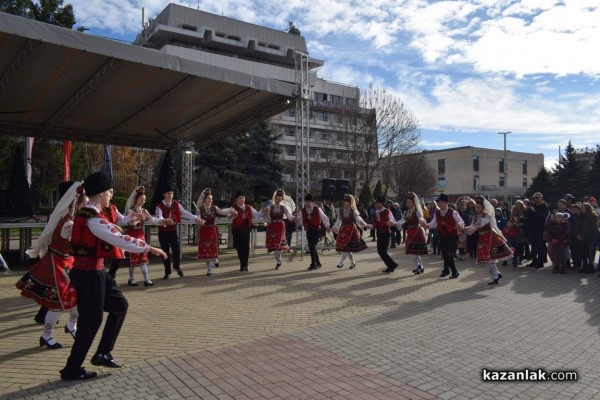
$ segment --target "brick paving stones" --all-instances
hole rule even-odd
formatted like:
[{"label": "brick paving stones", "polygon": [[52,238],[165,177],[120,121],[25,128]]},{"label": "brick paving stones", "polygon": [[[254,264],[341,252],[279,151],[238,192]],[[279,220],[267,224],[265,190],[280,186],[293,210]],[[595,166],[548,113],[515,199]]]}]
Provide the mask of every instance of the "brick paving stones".
[{"label": "brick paving stones", "polygon": [[[357,255],[358,267],[354,270],[334,268],[339,258],[333,251],[322,256],[323,269],[307,272],[308,262],[289,255],[280,271],[274,271],[274,258],[261,249],[251,256],[250,273],[239,273],[233,250],[222,251],[221,266],[211,278],[193,257],[193,247],[188,246],[184,260],[185,277],[162,280],[161,266],[157,261],[150,268],[156,287],[123,288],[131,307],[113,355],[126,364],[122,370],[99,370],[100,378],[84,383],[61,382],[57,372],[64,365],[71,341],[59,325],[54,337],[67,348],[54,350],[36,347],[41,327],[32,321],[36,307],[32,301],[20,298],[14,286],[18,273],[0,278],[0,398],[81,398],[322,399],[401,399],[408,398],[475,399],[558,398],[580,399],[600,398],[600,313],[596,305],[600,282],[595,274],[552,275],[547,269],[501,267],[504,277],[498,286],[486,286],[487,272],[469,260],[457,263],[461,275],[458,280],[438,279],[442,259],[434,255],[424,257],[426,273],[415,277],[410,272],[413,266],[401,247],[390,252],[403,266],[391,275],[381,274],[383,266],[373,248]],[[481,382],[481,369],[543,368],[547,370],[575,369],[579,374],[578,382]],[[125,268],[118,274],[118,282],[126,283],[127,273]]]}]

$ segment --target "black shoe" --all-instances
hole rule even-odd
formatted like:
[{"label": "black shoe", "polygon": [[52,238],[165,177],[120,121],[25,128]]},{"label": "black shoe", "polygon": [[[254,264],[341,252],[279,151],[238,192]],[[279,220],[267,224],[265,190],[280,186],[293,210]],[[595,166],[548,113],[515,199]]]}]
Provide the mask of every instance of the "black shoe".
[{"label": "black shoe", "polygon": [[502,275],[500,274],[499,273],[498,277],[489,282],[488,281],[488,285],[494,285],[498,284],[500,278],[502,278]]},{"label": "black shoe", "polygon": [[206,276],[212,276],[212,272],[210,271],[209,270],[206,274]]},{"label": "black shoe", "polygon": [[440,275],[441,278],[443,278],[449,275],[451,273],[449,272],[442,272]]},{"label": "black shoe", "polygon": [[112,368],[120,368],[123,366],[115,361],[110,353],[104,354],[106,355],[97,354],[92,357],[91,362],[93,365],[100,366],[104,366]]},{"label": "black shoe", "polygon": [[144,287],[147,287],[154,286],[154,283],[152,281],[148,280],[149,281],[144,281]]},{"label": "black shoe", "polygon": [[169,279],[170,275],[171,274],[165,274],[163,278],[165,280]]},{"label": "black shoe", "polygon": [[75,339],[76,333],[76,329],[72,331],[68,329],[68,327],[66,324],[64,327],[64,332],[71,335],[73,338],[74,339]]},{"label": "black shoe", "polygon": [[338,263],[337,268],[341,269],[345,266],[343,264],[339,264]]},{"label": "black shoe", "polygon": [[449,278],[450,279],[454,279],[458,278],[459,274],[460,273],[454,273],[456,274],[452,274]]},{"label": "black shoe", "polygon": [[319,268],[316,266],[311,264],[308,269],[309,270],[315,270]]},{"label": "black shoe", "polygon": [[280,266],[281,268],[281,263],[277,263],[276,266],[276,268],[274,269],[279,270]]},{"label": "black shoe", "polygon": [[356,263],[352,263],[349,267],[349,269],[354,269],[356,267]]},{"label": "black shoe", "polygon": [[128,286],[135,287],[139,286],[138,285],[136,281],[132,279],[129,279],[128,282]]},{"label": "black shoe", "polygon": [[424,273],[424,267],[423,269],[422,265],[420,265],[412,272],[416,275],[418,275]]},{"label": "black shoe", "polygon": [[220,266],[219,262],[216,262],[215,265],[216,268],[219,268],[219,264]]},{"label": "black shoe", "polygon": [[246,272],[250,271],[248,270],[248,266],[244,266],[246,267],[243,267],[243,271]]},{"label": "black shoe", "polygon": [[179,277],[183,277],[184,275],[183,270],[182,272],[181,268],[175,268],[175,270]]},{"label": "black shoe", "polygon": [[88,372],[83,368],[81,368],[77,371],[73,372],[69,372],[65,369],[64,369],[60,371],[60,375],[62,380],[84,380],[91,379],[97,377],[97,373],[93,371]]},{"label": "black shoe", "polygon": [[42,337],[40,337],[39,342],[39,347],[43,347],[45,346],[50,349],[59,349],[63,347],[61,344],[55,341],[55,343],[51,344],[48,343],[49,341],[53,339],[54,338],[47,339],[47,340]]},{"label": "black shoe", "polygon": [[383,273],[391,273],[395,271],[395,268],[388,267],[388,269],[387,267],[384,271],[383,269]]},{"label": "black shoe", "polygon": [[319,269],[323,266],[319,263],[320,264],[317,264],[316,268]]},{"label": "black shoe", "polygon": [[531,263],[524,265],[527,267],[537,267],[538,264],[535,262],[531,262]]}]

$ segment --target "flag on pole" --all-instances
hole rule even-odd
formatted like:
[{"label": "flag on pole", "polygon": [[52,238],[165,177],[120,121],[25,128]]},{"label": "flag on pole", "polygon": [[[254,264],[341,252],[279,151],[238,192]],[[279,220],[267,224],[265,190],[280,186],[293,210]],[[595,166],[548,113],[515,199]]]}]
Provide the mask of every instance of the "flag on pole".
[{"label": "flag on pole", "polygon": [[71,155],[72,145],[71,141],[64,141],[63,144],[64,159],[63,160],[64,173],[63,180],[65,182],[70,180],[70,161]]},{"label": "flag on pole", "polygon": [[110,145],[104,145],[104,173],[108,176],[112,183],[113,176],[112,167],[112,146]]}]

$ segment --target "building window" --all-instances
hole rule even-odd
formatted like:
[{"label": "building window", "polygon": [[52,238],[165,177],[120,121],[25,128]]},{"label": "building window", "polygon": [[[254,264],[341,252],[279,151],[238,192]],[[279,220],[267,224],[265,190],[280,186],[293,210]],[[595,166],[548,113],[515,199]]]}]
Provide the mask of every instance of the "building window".
[{"label": "building window", "polygon": [[285,115],[292,117],[296,116],[295,115],[295,108],[291,108],[286,111]]},{"label": "building window", "polygon": [[503,176],[499,177],[499,185],[500,187],[504,187],[505,185],[505,181]]},{"label": "building window", "polygon": [[444,177],[442,177],[438,179],[438,191],[443,192],[445,191],[446,187],[446,181]]},{"label": "building window", "polygon": [[499,171],[500,173],[504,173],[505,172],[504,169],[504,159],[500,159],[499,162]]},{"label": "building window", "polygon": [[523,175],[527,175],[527,162],[525,159],[522,163],[522,171]]},{"label": "building window", "polygon": [[475,191],[479,191],[480,189],[480,184],[479,175],[474,175],[473,178],[473,190]]},{"label": "building window", "polygon": [[345,153],[341,151],[338,151],[337,154],[337,159],[340,160],[344,160],[345,158]]},{"label": "building window", "polygon": [[445,174],[445,159],[439,159],[438,162],[438,174]]},{"label": "building window", "polygon": [[283,129],[285,135],[288,136],[295,136],[295,127],[291,126],[284,126]]},{"label": "building window", "polygon": [[353,98],[346,98],[346,104],[350,106],[357,106],[357,99]]},{"label": "building window", "polygon": [[343,123],[343,116],[340,114],[333,114],[333,118],[334,122],[339,123]]},{"label": "building window", "polygon": [[330,102],[336,104],[343,104],[343,97],[334,95],[331,95],[330,98]]},{"label": "building window", "polygon": [[289,146],[285,146],[285,150],[287,155],[290,156],[294,156],[295,154],[295,146],[291,146],[287,145]]},{"label": "building window", "polygon": [[327,159],[329,155],[328,150],[329,149],[320,149],[320,157],[323,159]]},{"label": "building window", "polygon": [[328,137],[328,132],[323,130],[323,131],[320,132],[321,138],[323,141],[327,141],[329,136]]},{"label": "building window", "polygon": [[528,185],[527,178],[523,178],[522,186],[526,188]]},{"label": "building window", "polygon": [[327,94],[323,93],[316,92],[312,92],[314,93],[314,100],[317,102],[327,102]]},{"label": "building window", "polygon": [[325,112],[315,112],[314,114],[317,120],[323,121],[327,121],[328,119],[328,114]]},{"label": "building window", "polygon": [[473,171],[475,172],[479,172],[479,158],[478,156],[474,156],[473,159]]}]

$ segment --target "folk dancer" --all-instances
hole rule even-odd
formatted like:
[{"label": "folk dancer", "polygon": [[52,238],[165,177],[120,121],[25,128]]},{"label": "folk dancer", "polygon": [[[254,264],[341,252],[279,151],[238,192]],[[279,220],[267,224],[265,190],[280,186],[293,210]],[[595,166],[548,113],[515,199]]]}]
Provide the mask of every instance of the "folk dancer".
[{"label": "folk dancer", "polygon": [[[145,241],[144,225],[155,225],[164,226],[173,224],[173,220],[169,219],[161,219],[151,216],[147,210],[143,206],[146,200],[145,190],[144,186],[139,186],[132,192],[127,201],[125,206],[128,216],[138,215],[140,219],[132,219],[127,226],[127,234],[131,237]],[[146,253],[129,253],[129,273],[128,286],[138,286],[134,276],[135,268],[139,267],[143,275],[145,287],[149,287],[154,285],[150,278],[148,267],[149,260]]]},{"label": "folk dancer", "polygon": [[408,196],[405,202],[407,209],[402,213],[402,217],[395,225],[399,230],[406,222],[407,226],[407,233],[405,237],[405,254],[410,254],[414,255],[415,267],[412,272],[416,275],[424,273],[424,268],[422,263],[421,256],[428,254],[427,237],[424,229],[422,225],[426,225],[426,221],[424,218],[419,198],[414,192],[409,192]]},{"label": "folk dancer", "polygon": [[245,204],[245,197],[240,190],[236,194],[235,203],[232,208],[232,215],[234,216],[232,224],[233,245],[236,249],[240,263],[240,272],[248,272],[248,263],[250,248],[250,233],[253,219],[257,219],[262,217],[262,213],[258,212],[251,206]]},{"label": "folk dancer", "polygon": [[158,226],[158,236],[161,249],[168,255],[170,248],[172,256],[165,259],[163,263],[165,272],[163,279],[169,279],[172,271],[171,266],[172,261],[173,268],[180,277],[185,276],[180,266],[180,261],[181,253],[179,239],[177,232],[177,226],[183,218],[199,223],[201,219],[183,208],[179,202],[173,199],[174,193],[173,188],[167,185],[163,190],[163,195],[164,199],[156,205],[156,209],[155,214],[158,219],[171,219],[174,223],[170,225],[162,226]]},{"label": "folk dancer", "polygon": [[392,260],[388,253],[388,249],[390,244],[390,240],[391,232],[390,227],[396,223],[395,219],[391,211],[384,206],[385,200],[383,196],[379,196],[376,200],[375,207],[375,213],[372,226],[376,230],[377,244],[377,252],[386,266],[384,273],[392,273],[398,266],[398,264]]},{"label": "folk dancer", "polygon": [[206,261],[207,269],[207,276],[212,276],[212,267],[218,267],[219,235],[215,221],[218,215],[230,217],[230,209],[225,209],[221,210],[217,206],[213,204],[212,188],[205,188],[201,193],[197,201],[196,215],[201,220],[200,223],[198,239],[198,259]]},{"label": "folk dancer", "polygon": [[321,236],[321,225],[325,225],[326,232],[330,232],[330,224],[329,220],[322,209],[317,206],[313,203],[313,196],[308,192],[305,197],[305,203],[297,217],[296,221],[297,225],[302,225],[306,231],[306,235],[309,251],[311,258],[311,263],[308,270],[315,270],[321,268],[322,266],[320,262],[316,246]]},{"label": "folk dancer", "polygon": [[107,217],[102,214],[103,207],[107,207],[112,197],[112,184],[109,178],[101,171],[86,177],[83,186],[89,198],[88,202],[77,214],[74,222],[71,246],[74,257],[73,268],[70,273],[71,284],[77,293],[77,304],[80,315],[75,340],[65,367],[60,372],[62,380],[83,380],[96,377],[97,373],[86,371],[82,366],[84,360],[102,323],[104,310],[109,313],[97,350],[91,361],[93,365],[115,368],[122,367],[113,358],[111,354],[127,313],[128,303],[115,281],[108,274],[104,268],[104,257],[123,257],[122,249],[135,253],[148,252],[166,258],[166,254],[161,250],[147,245],[144,241],[121,234],[120,229],[108,221]]},{"label": "folk dancer", "polygon": [[87,203],[87,197],[82,193],[81,182],[75,183],[70,181],[59,184],[59,191],[64,193],[50,216],[47,224],[33,248],[26,251],[30,258],[42,257],[15,285],[20,290],[22,296],[32,299],[48,310],[45,315],[44,327],[43,332],[39,340],[40,347],[45,346],[50,349],[57,349],[63,346],[53,338],[54,329],[62,311],[69,311],[69,318],[64,328],[65,333],[69,334],[74,338],[76,333],[78,315],[76,291],[70,285],[69,272],[73,265],[73,257],[69,253],[75,212]]},{"label": "folk dancer", "polygon": [[439,247],[443,257],[444,263],[444,267],[440,277],[445,277],[450,275],[450,279],[456,279],[459,275],[454,262],[454,256],[457,250],[458,234],[458,227],[464,227],[464,222],[458,212],[448,207],[448,196],[441,192],[436,202],[439,208],[435,213],[428,225],[428,229],[437,229],[440,239]]},{"label": "folk dancer", "polygon": [[290,223],[296,219],[291,213],[295,210],[295,205],[292,199],[286,195],[283,189],[279,189],[274,192],[271,205],[263,210],[263,215],[268,224],[266,234],[266,247],[269,252],[274,252],[276,263],[275,269],[278,270],[282,264],[282,251],[289,251],[289,243],[287,242],[286,227],[284,220],[284,215]]},{"label": "folk dancer", "polygon": [[343,198],[342,206],[339,210],[336,222],[332,228],[333,232],[337,233],[336,244],[336,249],[341,255],[341,259],[337,266],[340,269],[344,267],[344,260],[348,257],[351,263],[349,269],[355,269],[356,263],[353,253],[367,249],[367,245],[361,236],[357,224],[361,229],[368,226],[368,225],[360,216],[356,206],[356,201],[353,195],[347,194]]},{"label": "folk dancer", "polygon": [[477,251],[476,263],[487,265],[492,279],[487,283],[490,285],[498,284],[499,279],[503,277],[497,267],[496,263],[500,261],[511,259],[513,255],[513,250],[508,244],[498,227],[497,228],[494,207],[486,199],[481,196],[475,196],[475,213],[472,224],[467,227],[459,227],[460,230],[470,234],[476,231],[479,233]]}]

